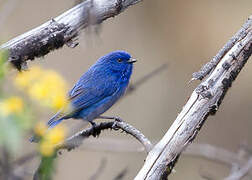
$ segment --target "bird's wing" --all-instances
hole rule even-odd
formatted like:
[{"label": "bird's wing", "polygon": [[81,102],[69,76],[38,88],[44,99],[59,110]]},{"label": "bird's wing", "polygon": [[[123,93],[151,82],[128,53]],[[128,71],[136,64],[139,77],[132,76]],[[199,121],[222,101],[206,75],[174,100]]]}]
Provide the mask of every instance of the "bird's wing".
[{"label": "bird's wing", "polygon": [[76,111],[86,108],[90,106],[115,93],[117,89],[117,86],[115,82],[108,82],[104,81],[99,83],[97,81],[96,85],[97,84],[96,86],[92,85],[93,86],[83,85],[75,85],[69,94],[70,101],[73,107],[73,110]]},{"label": "bird's wing", "polygon": [[67,114],[63,111],[65,110],[60,109],[62,110],[60,110],[52,117],[51,118],[47,123],[47,124],[49,127],[53,127],[62,121],[66,115]]},{"label": "bird's wing", "polygon": [[97,87],[92,86],[92,87],[83,86],[76,84],[70,92],[69,95],[69,100],[71,103],[72,108],[71,112],[65,112],[63,108],[56,113],[48,122],[49,127],[53,127],[59,123],[64,119],[66,119],[70,118],[73,113],[77,112],[82,109],[86,108],[102,100],[107,97],[111,96],[112,94],[116,92],[117,88],[116,87],[113,83],[108,83],[107,87],[105,82],[104,85]]}]

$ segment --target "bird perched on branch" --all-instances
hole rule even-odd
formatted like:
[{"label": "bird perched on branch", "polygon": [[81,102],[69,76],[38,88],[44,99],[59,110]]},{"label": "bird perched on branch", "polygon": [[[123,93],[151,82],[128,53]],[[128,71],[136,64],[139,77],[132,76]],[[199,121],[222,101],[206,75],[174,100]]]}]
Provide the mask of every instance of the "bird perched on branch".
[{"label": "bird perched on branch", "polygon": [[[125,92],[129,82],[132,73],[133,63],[137,61],[132,58],[130,54],[124,51],[114,51],[98,59],[96,63],[89,68],[88,71],[83,74],[68,94],[69,100],[71,107],[71,111],[66,113],[62,109],[58,112],[49,120],[48,124],[49,128],[52,128],[61,122],[65,119],[82,119],[87,121],[94,125],[93,120],[99,117],[103,113],[109,109],[114,103],[116,103]],[[32,137],[31,141],[35,140]]]}]

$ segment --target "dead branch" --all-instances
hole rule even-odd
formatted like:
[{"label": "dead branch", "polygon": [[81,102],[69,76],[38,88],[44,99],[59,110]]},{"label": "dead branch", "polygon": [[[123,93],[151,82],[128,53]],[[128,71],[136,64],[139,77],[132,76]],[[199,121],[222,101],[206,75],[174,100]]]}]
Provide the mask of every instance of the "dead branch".
[{"label": "dead branch", "polygon": [[[191,145],[187,147],[183,153],[183,155],[187,156],[191,156],[197,158],[201,158],[225,165],[228,167],[232,167],[234,164],[239,169],[247,163],[247,155],[251,157],[250,153],[245,152],[245,154],[241,156],[240,154],[240,150],[245,148],[241,146],[238,152],[233,152],[223,148],[211,145],[212,144],[196,143],[192,143]],[[98,151],[118,153],[123,153],[127,152],[127,153],[131,152],[136,153],[143,152],[144,148],[138,144],[132,141],[128,140],[112,138],[102,138],[100,139],[86,139],[81,147],[79,147],[80,149],[94,151]],[[252,175],[252,169],[250,169],[248,174]]]},{"label": "dead branch", "polygon": [[142,85],[143,84],[147,81],[154,76],[158,74],[167,68],[168,65],[166,64],[164,64],[159,67],[155,69],[151,72],[150,72],[144,76],[142,77],[138,80],[132,84],[129,85],[126,92],[124,98],[127,94],[128,95],[135,91],[135,89]]},{"label": "dead branch", "polygon": [[218,147],[208,144],[201,144],[193,143],[189,146],[188,146],[183,154],[192,156],[201,157],[218,162],[231,166],[233,164],[237,164],[240,166],[246,162],[246,159],[239,157],[237,153]]},{"label": "dead branch", "polygon": [[114,121],[106,122],[102,122],[96,125],[89,128],[83,130],[77,133],[70,137],[64,142],[58,145],[58,148],[61,149],[65,149],[70,150],[77,147],[81,145],[83,140],[91,135],[95,137],[99,135],[102,130],[109,129],[118,130],[120,129],[136,138],[140,143],[144,146],[147,153],[151,150],[152,146],[151,142],[138,130],[132,126],[125,122],[121,120],[116,120]]},{"label": "dead branch", "polygon": [[252,168],[252,157],[251,157],[246,164],[239,169],[240,170],[235,171],[232,173],[226,178],[223,180],[239,180],[248,174],[249,172]]},{"label": "dead branch", "polygon": [[119,14],[129,7],[141,1],[142,0],[86,0],[78,5],[38,27],[31,30],[7,42],[0,46],[0,50],[4,49],[9,51],[9,56],[8,61],[12,63],[17,69],[25,69],[27,65],[26,61],[35,59],[35,58],[44,56],[53,50],[57,49],[61,47],[66,44],[71,47],[74,47],[79,44],[76,41],[82,29],[83,29],[90,25],[99,24],[108,18],[113,17]]},{"label": "dead branch", "polygon": [[107,164],[107,159],[103,158],[101,161],[99,166],[92,176],[88,179],[91,180],[95,180],[99,179],[99,178],[102,174]]},{"label": "dead branch", "polygon": [[121,180],[125,177],[126,173],[127,175],[128,169],[126,168],[124,169],[116,175],[116,177],[112,180]]},{"label": "dead branch", "polygon": [[[238,32],[234,35],[231,45],[228,41],[228,50],[221,56],[215,56],[218,62],[210,71],[212,71],[207,78],[196,88],[178,116],[170,128],[164,136],[154,148],[150,151],[142,168],[134,179],[136,180],[141,180],[145,179],[152,180],[160,179],[165,175],[163,174],[169,175],[171,172],[182,151],[193,141],[200,129],[209,115],[213,115],[218,109],[227,91],[231,86],[233,82],[251,55],[252,51],[252,15]],[[208,74],[208,68],[204,71],[203,69],[203,74]]]}]

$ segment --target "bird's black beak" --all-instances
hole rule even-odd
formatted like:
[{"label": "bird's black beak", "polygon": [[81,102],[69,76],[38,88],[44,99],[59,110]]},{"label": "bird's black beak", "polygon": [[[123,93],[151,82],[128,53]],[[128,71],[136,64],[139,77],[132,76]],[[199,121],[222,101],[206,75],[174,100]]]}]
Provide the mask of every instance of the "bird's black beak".
[{"label": "bird's black beak", "polygon": [[130,58],[128,62],[128,63],[132,64],[136,62],[137,62],[137,60],[132,58]]}]

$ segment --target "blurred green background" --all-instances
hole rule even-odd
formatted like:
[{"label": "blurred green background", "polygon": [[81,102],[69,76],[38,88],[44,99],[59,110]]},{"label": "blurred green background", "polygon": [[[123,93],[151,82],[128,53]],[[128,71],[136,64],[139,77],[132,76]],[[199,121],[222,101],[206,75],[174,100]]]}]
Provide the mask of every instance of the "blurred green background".
[{"label": "blurred green background", "polygon": [[[252,0],[154,0],[156,1],[146,0],[136,5],[131,7],[121,14],[102,23],[99,34],[93,33],[91,29],[84,30],[80,38],[80,45],[73,49],[65,47],[29,64],[38,64],[44,67],[53,69],[61,73],[71,87],[80,76],[84,72],[101,56],[111,51],[120,49],[130,52],[138,61],[135,65],[131,83],[165,63],[169,64],[168,68],[141,86],[133,93],[125,98],[104,114],[119,116],[129,123],[141,130],[147,137],[156,142],[161,138],[173,122],[198,82],[194,82],[189,87],[187,83],[191,78],[191,74],[212,58],[227,41],[241,26],[251,14]],[[248,147],[252,148],[252,129],[251,112],[252,106],[251,99],[252,85],[251,74],[252,64],[249,60],[245,67],[227,94],[217,114],[208,118],[195,141],[199,143],[206,143],[227,149],[234,152],[238,150],[240,143],[246,143]],[[105,169],[99,179],[111,179],[126,167],[127,173],[125,179],[132,179],[143,165],[146,154],[137,152],[102,152],[98,146],[96,151],[81,148],[68,152],[64,152],[58,159],[58,164],[55,180],[88,179],[97,169],[104,157],[107,161]],[[29,30],[58,15],[73,6],[74,0],[45,0],[41,1],[35,0],[16,0],[10,8],[10,13],[0,28],[0,37],[6,41]],[[182,155],[175,168],[176,172],[171,175],[170,179],[179,179],[198,180],[203,179],[201,174],[220,179],[229,174],[229,168],[220,164],[210,161]],[[99,137],[99,141],[109,138],[136,141],[129,136],[118,132],[106,131]],[[20,155],[35,149],[35,145],[24,139]],[[32,174],[39,161],[37,159],[25,166]],[[41,120],[47,121],[53,114],[50,112],[41,114]],[[0,0],[1,9],[6,1]]]}]

